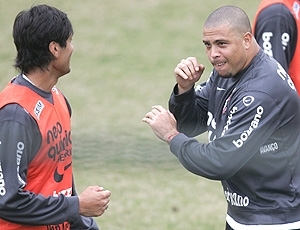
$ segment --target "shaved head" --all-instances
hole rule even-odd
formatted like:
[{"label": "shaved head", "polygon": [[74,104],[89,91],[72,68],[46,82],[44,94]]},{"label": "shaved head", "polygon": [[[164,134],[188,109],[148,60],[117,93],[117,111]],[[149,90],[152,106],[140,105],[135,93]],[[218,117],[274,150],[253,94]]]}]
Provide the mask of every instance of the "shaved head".
[{"label": "shaved head", "polygon": [[246,13],[240,8],[233,6],[224,6],[219,8],[210,14],[205,23],[203,29],[203,42],[206,48],[206,53],[210,61],[220,76],[225,78],[232,77],[248,66],[258,52],[260,48],[251,32],[251,28],[250,21]]},{"label": "shaved head", "polygon": [[241,9],[235,6],[224,6],[217,9],[209,15],[204,25],[204,28],[208,29],[209,28],[213,28],[220,27],[224,25],[228,25],[238,33],[243,34],[250,32],[251,34],[251,26],[250,21],[246,13]]}]

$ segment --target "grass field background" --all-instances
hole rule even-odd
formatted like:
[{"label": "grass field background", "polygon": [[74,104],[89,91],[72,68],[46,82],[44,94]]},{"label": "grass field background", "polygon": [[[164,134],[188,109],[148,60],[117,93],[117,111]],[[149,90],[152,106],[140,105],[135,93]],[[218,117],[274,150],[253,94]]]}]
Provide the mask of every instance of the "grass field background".
[{"label": "grass field background", "polygon": [[[74,171],[78,193],[89,185],[100,185],[112,191],[110,206],[106,213],[96,219],[102,230],[215,230],[224,229],[226,205],[220,183],[201,178],[186,171],[169,151],[168,145],[157,139],[148,125],[144,124],[141,120],[154,104],[160,104],[166,107],[169,96],[174,84],[173,69],[181,59],[190,56],[197,56],[206,67],[203,82],[212,68],[207,60],[202,42],[202,26],[209,13],[220,6],[229,4],[242,7],[252,20],[260,0],[247,1],[231,0],[218,1],[214,0],[183,1],[175,0],[114,0],[62,1],[0,0],[0,66],[1,72],[0,85],[1,89],[17,73],[12,66],[15,56],[15,50],[12,38],[12,24],[17,13],[34,5],[44,3],[52,5],[66,12],[72,22],[75,32],[73,42],[75,49],[71,63],[71,73],[60,79],[58,86],[65,94],[71,103],[73,111],[72,119],[74,154]],[[200,141],[206,142],[206,134],[198,137]]]}]

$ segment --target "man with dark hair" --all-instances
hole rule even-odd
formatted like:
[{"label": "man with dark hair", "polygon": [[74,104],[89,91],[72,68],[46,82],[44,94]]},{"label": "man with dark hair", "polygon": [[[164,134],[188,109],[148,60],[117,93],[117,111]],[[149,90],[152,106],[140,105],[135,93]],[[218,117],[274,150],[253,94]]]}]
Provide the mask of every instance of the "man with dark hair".
[{"label": "man with dark hair", "polygon": [[[194,88],[195,83],[199,80],[205,67],[194,57],[185,58],[176,66],[174,73],[177,83],[174,88],[169,101],[170,112],[161,106],[153,106],[152,110],[146,114],[142,120],[150,125],[155,134],[162,140],[168,143],[172,152],[186,169],[193,173],[209,179],[221,181],[228,206],[226,220],[226,229],[275,230],[300,229],[300,102],[292,80],[279,63],[264,53],[257,43],[251,32],[251,28],[248,16],[240,8],[232,6],[224,6],[212,12],[204,24],[203,33],[203,42],[206,48],[206,54],[214,68],[208,80],[198,87]],[[194,137],[208,130],[209,143],[200,143]]]},{"label": "man with dark hair", "polygon": [[13,37],[17,52],[15,67],[19,69],[20,73],[17,77],[13,78],[0,94],[0,174],[1,178],[0,189],[0,229],[40,230],[53,229],[88,229],[95,230],[99,228],[92,217],[101,216],[108,207],[110,192],[98,186],[90,186],[79,195],[76,194],[72,170],[72,144],[70,119],[71,115],[71,108],[66,98],[55,86],[59,78],[70,72],[70,60],[73,50],[72,40],[73,30],[71,23],[65,13],[53,7],[45,5],[37,5],[26,11],[22,11],[16,16],[13,28]]},{"label": "man with dark hair", "polygon": [[266,53],[276,59],[290,75],[294,83],[299,95],[300,95],[300,44],[298,41],[300,38],[300,0],[262,0],[255,15],[253,26],[253,33],[258,43]]}]

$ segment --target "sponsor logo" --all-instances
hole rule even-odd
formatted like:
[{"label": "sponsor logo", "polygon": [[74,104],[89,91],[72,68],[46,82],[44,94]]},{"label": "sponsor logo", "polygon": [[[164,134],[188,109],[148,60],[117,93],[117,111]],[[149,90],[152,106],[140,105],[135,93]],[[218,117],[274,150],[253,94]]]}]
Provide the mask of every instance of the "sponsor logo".
[{"label": "sponsor logo", "polygon": [[224,191],[225,197],[228,202],[229,203],[233,206],[243,207],[247,207],[248,206],[250,202],[248,197],[246,196],[243,197],[243,196],[236,194],[238,193],[233,193],[228,191]]},{"label": "sponsor logo", "polygon": [[16,160],[17,158],[17,173],[18,179],[21,183],[22,184],[22,188],[25,187],[26,183],[20,176],[19,171],[19,169],[20,165],[23,152],[23,151],[25,147],[24,143],[22,142],[18,142],[17,145]]},{"label": "sponsor logo", "polygon": [[290,35],[287,33],[283,33],[281,37],[283,50],[286,50],[286,46],[287,47],[290,40]]},{"label": "sponsor logo", "polygon": [[258,126],[261,118],[264,111],[264,108],[262,106],[258,106],[260,107],[257,107],[256,113],[253,120],[252,120],[248,129],[241,134],[239,139],[235,140],[232,141],[234,145],[238,148],[240,148],[252,133],[254,129],[256,129]]},{"label": "sponsor logo", "polygon": [[[211,129],[216,130],[216,122],[212,113],[208,111],[207,116],[208,114],[207,126],[213,128]],[[217,137],[215,136],[211,136],[213,135],[213,131],[212,130],[208,130],[208,140],[211,141],[215,139]]]},{"label": "sponsor logo", "polygon": [[286,72],[282,66],[278,63],[277,64],[278,66],[277,73],[282,80],[286,81],[291,89],[296,90],[293,82],[290,77]]},{"label": "sponsor logo", "polygon": [[222,137],[228,129],[230,124],[231,124],[231,122],[233,115],[238,109],[237,107],[233,107],[231,111],[230,112],[229,116],[228,116],[226,124],[221,135]]},{"label": "sponsor logo", "polygon": [[[264,32],[262,35],[263,45],[263,49],[265,53],[272,57],[273,57],[272,45],[270,41],[273,36],[273,33],[271,32]],[[283,50],[286,50],[286,46],[287,48],[289,41],[290,43],[290,35],[286,32],[281,35],[281,41]]]},{"label": "sponsor logo", "polygon": [[273,33],[271,32],[264,32],[262,35],[263,45],[263,49],[265,53],[272,57],[273,57],[272,45],[270,41],[270,40],[273,35]]},{"label": "sponsor logo", "polygon": [[47,230],[70,230],[71,226],[70,228],[70,223],[66,222],[63,222],[65,223],[54,225],[47,225]]},{"label": "sponsor logo", "polygon": [[[58,183],[62,181],[64,174],[63,172],[62,174],[58,173],[58,169],[57,166],[54,172],[54,180]],[[64,171],[66,171],[72,164],[72,160],[70,163],[65,166],[64,167]]]},{"label": "sponsor logo", "polygon": [[[49,147],[48,150],[48,157],[53,161],[58,163],[61,162],[65,161],[67,158],[72,156],[72,148],[71,131],[65,130],[59,121],[52,128],[47,131],[47,143]],[[58,168],[55,169],[54,174],[54,180],[58,183],[62,181],[64,174],[64,173],[72,164],[72,160],[70,160],[68,164],[62,169],[58,173]]]},{"label": "sponsor logo", "polygon": [[279,147],[278,146],[277,142],[272,143],[267,145],[263,145],[265,146],[260,147],[260,154],[264,154],[269,152],[273,152],[277,150],[278,150]]},{"label": "sponsor logo", "polygon": [[6,194],[6,190],[5,185],[4,175],[2,169],[2,165],[0,161],[0,195],[3,196]]},{"label": "sponsor logo", "polygon": [[246,107],[250,105],[251,105],[254,100],[254,97],[252,96],[245,96],[243,99],[243,103]]},{"label": "sponsor logo", "polygon": [[43,105],[42,101],[38,100],[38,101],[35,106],[34,111],[34,113],[39,121],[40,118],[40,115],[42,112],[44,108],[44,103]]},{"label": "sponsor logo", "polygon": [[70,146],[72,142],[71,137],[71,132],[63,129],[62,125],[58,122],[57,122],[55,126],[51,127],[53,128],[47,131],[47,144],[50,146],[48,151],[48,155],[52,160],[57,162],[62,161],[64,161],[66,157],[71,156],[72,152],[70,148],[68,147]]},{"label": "sponsor logo", "polygon": [[58,197],[59,195],[63,195],[67,197],[70,197],[72,194],[72,187],[66,189],[59,191],[61,192],[54,191],[53,193],[53,197]]}]

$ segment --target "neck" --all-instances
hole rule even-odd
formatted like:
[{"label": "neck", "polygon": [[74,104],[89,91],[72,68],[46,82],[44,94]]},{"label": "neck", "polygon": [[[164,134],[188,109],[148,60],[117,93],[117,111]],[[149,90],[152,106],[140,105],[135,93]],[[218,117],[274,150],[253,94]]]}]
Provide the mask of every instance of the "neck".
[{"label": "neck", "polygon": [[249,53],[247,66],[249,65],[252,60],[258,53],[260,49],[260,47],[256,41],[257,40],[253,39],[251,44],[249,48]]},{"label": "neck", "polygon": [[42,90],[47,92],[51,92],[52,89],[56,84],[58,80],[58,78],[54,76],[51,75],[49,71],[45,70],[37,69],[34,70],[24,74],[33,85]]}]

